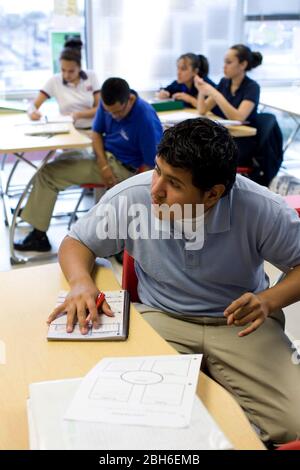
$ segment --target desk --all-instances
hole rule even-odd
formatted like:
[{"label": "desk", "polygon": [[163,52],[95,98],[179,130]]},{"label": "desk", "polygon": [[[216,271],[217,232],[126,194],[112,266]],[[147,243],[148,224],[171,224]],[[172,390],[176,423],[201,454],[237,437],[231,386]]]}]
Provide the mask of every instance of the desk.
[{"label": "desk", "polygon": [[[250,137],[255,136],[257,132],[256,128],[250,126],[242,125],[237,126],[226,126],[232,136],[237,138],[246,137]],[[166,118],[170,115],[174,115],[176,113],[179,117],[180,115],[185,116],[184,119],[187,119],[187,114],[191,114],[191,118],[196,117],[200,117],[198,111],[195,109],[184,110],[159,112],[157,113],[160,118],[162,117]],[[221,119],[209,112],[206,117],[216,120]]]},{"label": "desk", "polygon": [[[139,313],[131,306],[130,328],[129,339],[125,342],[76,343],[72,342],[47,342],[46,337],[47,326],[45,321],[56,302],[58,290],[68,287],[61,274],[59,266],[55,263],[36,267],[28,267],[0,273],[1,297],[0,330],[0,339],[6,346],[6,365],[0,365],[0,449],[28,449],[28,438],[26,408],[26,400],[28,396],[28,387],[30,383],[39,381],[80,377],[85,375],[101,358],[109,356],[123,356],[176,354],[175,350],[170,346],[144,321]],[[199,382],[199,395],[226,435],[237,449],[264,449],[241,409],[229,393],[201,372]],[[97,283],[103,290],[118,289],[118,284],[110,270],[101,267],[96,276]]]},{"label": "desk", "polygon": [[277,87],[271,88],[271,87],[267,89],[265,88],[261,89],[260,104],[265,107],[269,107],[283,112],[289,115],[294,121],[296,125],[295,129],[291,133],[286,142],[283,149],[284,153],[291,144],[295,139],[298,132],[300,128],[300,87]]},{"label": "desk", "polygon": [[[6,115],[0,118],[1,133],[0,148],[0,153],[4,154],[13,153],[17,158],[17,163],[21,160],[35,168],[34,174],[26,185],[20,197],[16,208],[13,217],[11,217],[7,194],[8,192],[9,181],[5,185],[3,171],[1,177],[2,194],[4,206],[5,216],[10,229],[10,254],[11,264],[17,264],[24,263],[32,258],[25,258],[16,256],[13,244],[14,242],[14,236],[18,212],[21,207],[23,201],[27,195],[31,186],[35,176],[46,164],[58,149],[76,149],[85,148],[91,145],[91,141],[89,137],[78,132],[70,122],[70,133],[54,135],[50,137],[32,136],[28,136],[24,135],[24,127],[22,124],[26,125],[30,122],[27,116],[21,115]],[[32,151],[46,151],[45,157],[38,166],[35,165],[23,155],[27,152]],[[17,165],[15,165],[10,175],[10,179]],[[3,189],[6,185],[6,190]]]}]

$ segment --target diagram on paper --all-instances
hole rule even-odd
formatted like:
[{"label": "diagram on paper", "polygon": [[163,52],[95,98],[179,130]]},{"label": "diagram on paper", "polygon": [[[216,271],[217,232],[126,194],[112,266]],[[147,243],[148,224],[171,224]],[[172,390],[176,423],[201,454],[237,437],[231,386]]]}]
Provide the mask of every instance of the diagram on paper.
[{"label": "diagram on paper", "polygon": [[150,405],[163,404],[168,405],[170,404],[180,406],[184,396],[185,388],[190,386],[190,383],[186,381],[191,365],[191,361],[187,358],[177,365],[174,360],[154,361],[145,359],[140,361],[133,361],[129,370],[127,364],[122,361],[114,361],[109,363],[101,375],[96,381],[89,397],[92,400],[107,400],[117,402],[127,402],[129,406],[131,402]]},{"label": "diagram on paper", "polygon": [[156,356],[133,358],[107,358],[102,360],[85,378],[68,412],[68,419],[115,422],[126,424],[161,425],[168,423],[169,426],[180,427],[187,425],[190,418],[201,361],[201,355],[191,355]]}]

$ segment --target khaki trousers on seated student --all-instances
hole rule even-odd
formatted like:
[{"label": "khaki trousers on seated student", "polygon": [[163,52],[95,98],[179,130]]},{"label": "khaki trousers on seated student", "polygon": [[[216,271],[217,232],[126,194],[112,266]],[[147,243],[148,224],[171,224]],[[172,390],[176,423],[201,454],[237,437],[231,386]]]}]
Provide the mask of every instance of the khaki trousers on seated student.
[{"label": "khaki trousers on seated student", "polygon": [[263,325],[250,335],[243,337],[238,337],[238,332],[246,327],[227,326],[225,317],[200,317],[196,318],[175,316],[142,304],[136,304],[137,309],[143,314],[143,318],[167,341],[180,353],[203,353],[206,367],[210,375],[233,395],[243,409],[251,423],[257,426],[261,432],[261,439],[279,444],[300,438],[300,364],[292,344],[284,333],[284,313],[280,311],[268,318]]},{"label": "khaki trousers on seated student", "polygon": [[[78,185],[88,183],[101,183],[103,180],[95,158],[82,158],[82,153],[78,152],[70,156],[70,153],[61,157],[46,165],[35,177],[32,189],[25,206],[22,211],[22,219],[30,224],[36,229],[47,232],[59,191],[61,191],[73,185]],[[106,154],[108,162],[119,182],[128,178],[134,174],[122,165],[111,153],[107,152]]]}]

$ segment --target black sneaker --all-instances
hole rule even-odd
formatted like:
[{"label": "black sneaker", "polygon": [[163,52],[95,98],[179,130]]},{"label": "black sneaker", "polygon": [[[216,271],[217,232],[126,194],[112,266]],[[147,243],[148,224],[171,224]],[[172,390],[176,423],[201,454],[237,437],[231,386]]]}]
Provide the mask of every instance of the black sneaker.
[{"label": "black sneaker", "polygon": [[32,231],[26,236],[24,240],[16,243],[14,243],[14,247],[16,250],[23,251],[28,251],[47,252],[51,250],[51,245],[46,234],[45,234],[41,236],[37,236],[35,231]]}]

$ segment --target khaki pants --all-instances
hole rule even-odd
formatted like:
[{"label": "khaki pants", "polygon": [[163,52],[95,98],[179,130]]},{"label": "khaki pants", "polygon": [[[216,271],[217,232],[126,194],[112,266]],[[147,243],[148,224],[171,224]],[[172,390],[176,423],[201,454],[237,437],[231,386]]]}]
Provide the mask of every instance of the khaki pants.
[{"label": "khaki pants", "polygon": [[210,375],[233,395],[245,412],[249,420],[261,430],[261,438],[265,441],[271,441],[278,444],[300,438],[300,364],[294,364],[292,358],[295,350],[284,332],[284,315],[282,311],[278,312],[267,319],[263,325],[250,335],[243,337],[238,337],[238,333],[244,327],[227,326],[225,318],[200,317],[196,318],[177,316],[140,304],[136,304],[138,310],[143,314],[143,318],[167,341],[180,353],[203,353],[206,367]]},{"label": "khaki pants", "polygon": [[[47,231],[50,223],[51,218],[57,198],[59,192],[71,186],[87,183],[102,183],[102,177],[95,158],[84,158],[88,154],[84,153],[78,152],[68,152],[45,166],[35,177],[32,189],[25,206],[22,211],[22,219],[30,224],[35,228],[42,231]],[[122,181],[128,178],[134,174],[125,168],[111,153],[106,152],[108,162],[118,180]]]}]

